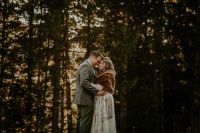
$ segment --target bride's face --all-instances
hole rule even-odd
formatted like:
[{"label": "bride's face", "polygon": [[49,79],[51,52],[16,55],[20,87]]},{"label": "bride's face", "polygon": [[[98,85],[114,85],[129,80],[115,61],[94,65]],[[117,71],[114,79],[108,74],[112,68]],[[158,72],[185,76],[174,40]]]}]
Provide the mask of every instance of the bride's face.
[{"label": "bride's face", "polygon": [[99,65],[99,69],[102,70],[106,69],[105,68],[105,62],[103,61],[101,61]]}]

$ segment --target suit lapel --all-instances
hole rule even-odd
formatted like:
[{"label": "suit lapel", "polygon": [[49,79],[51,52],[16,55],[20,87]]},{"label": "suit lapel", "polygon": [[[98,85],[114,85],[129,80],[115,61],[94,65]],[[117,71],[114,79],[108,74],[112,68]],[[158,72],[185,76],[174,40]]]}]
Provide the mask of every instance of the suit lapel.
[{"label": "suit lapel", "polygon": [[86,61],[90,67],[93,74],[95,77],[95,71],[93,67],[89,61],[87,59]]}]

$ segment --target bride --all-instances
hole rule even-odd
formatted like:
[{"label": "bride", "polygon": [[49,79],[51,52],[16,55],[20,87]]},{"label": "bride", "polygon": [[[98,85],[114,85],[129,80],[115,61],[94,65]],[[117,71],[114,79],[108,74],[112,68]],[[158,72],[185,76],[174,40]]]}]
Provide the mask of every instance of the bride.
[{"label": "bride", "polygon": [[110,58],[108,57],[104,57],[99,66],[99,71],[97,77],[97,83],[101,85],[106,92],[107,93],[103,96],[95,96],[94,107],[93,123],[92,124],[91,133],[116,133],[115,111],[114,108],[114,101],[113,97],[115,86],[115,78],[116,72],[115,72],[113,64]]}]

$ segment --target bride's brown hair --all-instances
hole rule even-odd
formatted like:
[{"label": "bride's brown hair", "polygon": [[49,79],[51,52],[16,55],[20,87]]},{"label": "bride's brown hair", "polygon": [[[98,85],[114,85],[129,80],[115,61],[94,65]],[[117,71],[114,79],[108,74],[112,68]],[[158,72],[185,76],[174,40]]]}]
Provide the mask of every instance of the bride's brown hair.
[{"label": "bride's brown hair", "polygon": [[114,66],[112,60],[108,57],[104,57],[103,60],[105,63],[105,69],[107,70],[111,70],[115,71]]}]

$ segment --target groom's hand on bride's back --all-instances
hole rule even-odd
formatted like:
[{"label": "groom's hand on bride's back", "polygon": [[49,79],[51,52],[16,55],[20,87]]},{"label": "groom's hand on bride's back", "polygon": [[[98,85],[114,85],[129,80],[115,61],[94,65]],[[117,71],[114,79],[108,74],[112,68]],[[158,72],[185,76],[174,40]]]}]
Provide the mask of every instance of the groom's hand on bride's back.
[{"label": "groom's hand on bride's back", "polygon": [[104,96],[106,92],[103,90],[99,90],[97,94],[97,95],[102,96]]}]

